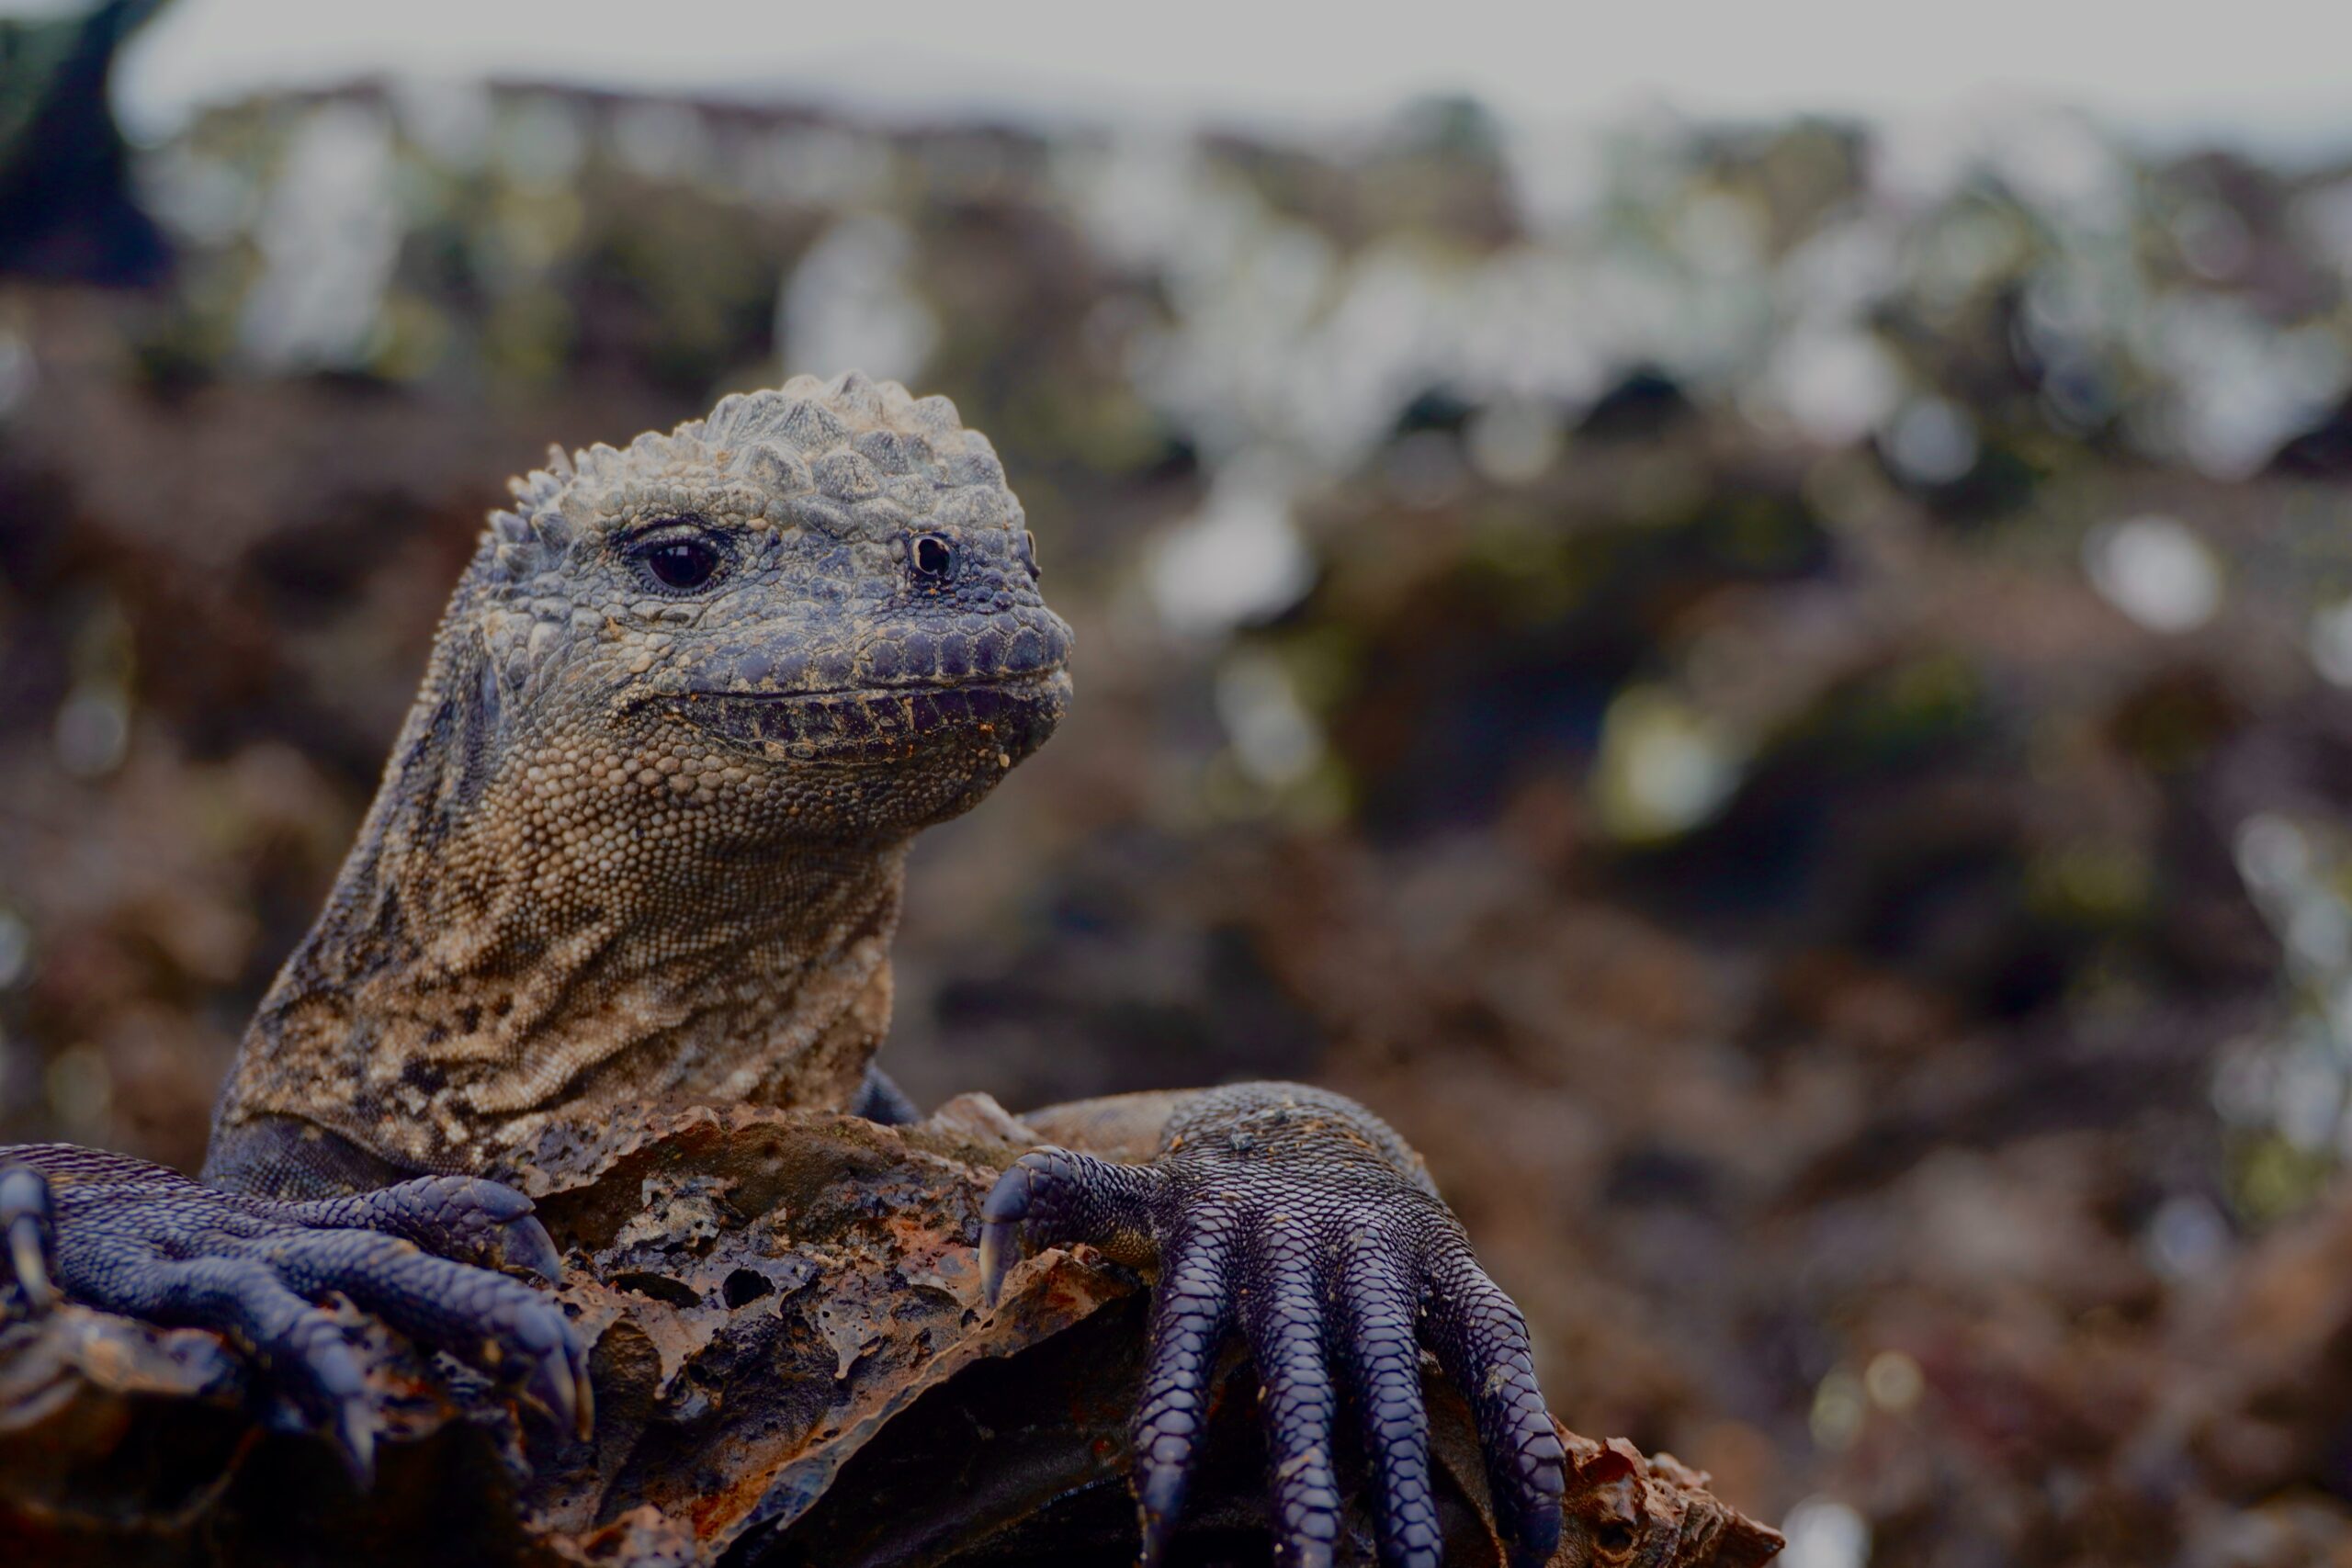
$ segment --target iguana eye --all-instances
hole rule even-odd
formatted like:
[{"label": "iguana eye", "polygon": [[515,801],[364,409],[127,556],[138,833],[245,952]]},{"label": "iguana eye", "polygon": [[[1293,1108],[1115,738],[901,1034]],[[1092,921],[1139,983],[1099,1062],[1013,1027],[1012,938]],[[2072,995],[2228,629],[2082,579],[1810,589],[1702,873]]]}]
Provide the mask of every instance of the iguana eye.
[{"label": "iguana eye", "polygon": [[922,535],[912,541],[910,558],[914,570],[918,576],[934,582],[943,582],[952,577],[955,568],[955,552],[951,542],[937,535]]},{"label": "iguana eye", "polygon": [[720,574],[728,560],[725,552],[712,540],[691,533],[661,535],[639,546],[633,553],[641,569],[661,590],[674,593],[691,593],[710,585]]}]

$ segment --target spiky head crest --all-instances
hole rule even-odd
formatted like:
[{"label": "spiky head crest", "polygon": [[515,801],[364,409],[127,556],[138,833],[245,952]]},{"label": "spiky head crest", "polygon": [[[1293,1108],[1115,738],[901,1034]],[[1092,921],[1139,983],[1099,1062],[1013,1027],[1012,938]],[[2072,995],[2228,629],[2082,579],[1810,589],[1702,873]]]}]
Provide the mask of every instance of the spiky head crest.
[{"label": "spiky head crest", "polygon": [[559,565],[575,547],[646,518],[695,508],[760,526],[806,530],[842,541],[887,542],[920,527],[1019,527],[1023,517],[988,437],[963,426],[954,402],[943,396],[914,398],[900,385],[850,372],[826,382],[804,374],[776,389],[727,396],[707,417],[684,423],[668,434],[646,432],[624,449],[600,444],[572,452],[551,446],[548,465],[509,483],[516,504],[492,514],[483,551],[500,576],[519,583]]}]

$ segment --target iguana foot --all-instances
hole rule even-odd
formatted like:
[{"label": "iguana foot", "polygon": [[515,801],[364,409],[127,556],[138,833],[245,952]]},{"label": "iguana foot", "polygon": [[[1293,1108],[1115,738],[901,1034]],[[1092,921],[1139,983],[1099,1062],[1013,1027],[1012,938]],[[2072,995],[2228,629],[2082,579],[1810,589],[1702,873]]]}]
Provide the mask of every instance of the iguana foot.
[{"label": "iguana foot", "polygon": [[514,1379],[526,1397],[584,1438],[594,1418],[585,1352],[556,1303],[492,1269],[518,1267],[553,1279],[560,1259],[525,1197],[496,1183],[465,1177],[424,1178],[346,1198],[286,1203],[222,1192],[142,1160],[51,1144],[0,1150],[0,1228],[19,1300],[34,1312],[62,1297],[153,1323],[216,1330],[247,1352],[338,1449],[356,1481],[369,1478],[379,1416],[358,1357],[332,1316],[314,1303],[337,1292],[416,1343]]},{"label": "iguana foot", "polygon": [[1487,1452],[1493,1503],[1517,1564],[1544,1562],[1559,1544],[1565,1455],[1535,1382],[1524,1317],[1478,1265],[1461,1225],[1417,1173],[1399,1167],[1402,1141],[1348,1100],[1287,1085],[1276,1100],[1258,1087],[1204,1094],[1199,1109],[1172,1122],[1163,1153],[1148,1165],[1120,1165],[1063,1149],[1034,1150],[1007,1171],[983,1204],[982,1280],[993,1302],[1022,1236],[1038,1247],[1085,1241],[1125,1261],[1159,1260],[1146,1373],[1132,1435],[1146,1564],[1166,1553],[1206,1413],[1219,1343],[1238,1325],[1258,1370],[1278,1533],[1288,1562],[1328,1565],[1339,1537],[1341,1502],[1333,1460],[1334,1427],[1343,1394],[1351,1404],[1373,1473],[1382,1561],[1395,1568],[1436,1568],[1442,1552],[1419,1371],[1424,1341],[1472,1401]]}]

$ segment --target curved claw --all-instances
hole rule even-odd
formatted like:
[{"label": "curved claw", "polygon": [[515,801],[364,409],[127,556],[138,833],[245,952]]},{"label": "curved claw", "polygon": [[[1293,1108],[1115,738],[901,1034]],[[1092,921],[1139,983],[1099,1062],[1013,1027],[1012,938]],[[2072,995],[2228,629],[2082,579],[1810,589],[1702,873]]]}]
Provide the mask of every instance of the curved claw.
[{"label": "curved claw", "polygon": [[364,1492],[371,1487],[374,1474],[377,1421],[372,1406],[363,1398],[339,1404],[332,1428],[331,1440],[345,1461],[346,1470],[356,1488]]},{"label": "curved claw", "polygon": [[488,1265],[505,1271],[526,1273],[550,1286],[561,1282],[562,1257],[543,1224],[536,1216],[527,1214],[500,1226],[494,1235],[494,1245],[487,1258]]},{"label": "curved claw", "polygon": [[[372,1484],[379,1418],[360,1363],[332,1318],[305,1303],[295,1330],[287,1335],[300,1371],[296,1377],[297,1403],[313,1407],[324,1406],[322,1426],[343,1460],[356,1487],[364,1491]],[[306,1399],[300,1395],[305,1382],[314,1386]]]},{"label": "curved claw", "polygon": [[982,1203],[979,1258],[984,1300],[993,1308],[1024,1236],[1031,1247],[1044,1247],[1083,1240],[1124,1260],[1141,1260],[1154,1250],[1150,1205],[1161,1184],[1160,1173],[1152,1168],[1118,1165],[1062,1148],[1040,1148],[1025,1154],[1001,1176]]},{"label": "curved claw", "polygon": [[1034,1179],[1024,1164],[1017,1164],[1001,1176],[983,1202],[978,1258],[984,1302],[992,1308],[998,1303],[1005,1279],[1018,1248],[1021,1224],[1029,1211]]},{"label": "curved claw", "polygon": [[588,1372],[586,1354],[568,1325],[551,1306],[542,1305],[540,1312],[517,1320],[517,1337],[537,1353],[523,1386],[526,1393],[560,1425],[584,1441],[594,1434],[594,1393]]},{"label": "curved claw", "polygon": [[38,1172],[23,1165],[0,1168],[0,1231],[5,1231],[7,1259],[18,1290],[29,1313],[45,1313],[61,1299],[50,1269],[50,1254],[53,1233],[53,1215],[48,1182]]}]

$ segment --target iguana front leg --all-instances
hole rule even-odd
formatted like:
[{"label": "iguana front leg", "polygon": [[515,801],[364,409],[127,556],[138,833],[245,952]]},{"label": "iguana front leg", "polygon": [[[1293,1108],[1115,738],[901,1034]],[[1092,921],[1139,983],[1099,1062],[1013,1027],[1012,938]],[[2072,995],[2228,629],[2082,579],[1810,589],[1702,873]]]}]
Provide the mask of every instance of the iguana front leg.
[{"label": "iguana front leg", "polygon": [[291,1203],[228,1193],[141,1160],[56,1144],[0,1148],[0,1257],[26,1310],[45,1311],[59,1297],[159,1324],[219,1331],[254,1359],[337,1448],[358,1482],[370,1476],[379,1415],[358,1359],[334,1320],[314,1303],[338,1292],[417,1343],[509,1377],[563,1425],[586,1436],[593,1416],[585,1353],[560,1308],[548,1297],[492,1269],[516,1267],[552,1280],[561,1264],[524,1195],[494,1182],[466,1177],[428,1177],[349,1196]]},{"label": "iguana front leg", "polygon": [[1559,1544],[1565,1456],[1535,1382],[1524,1317],[1478,1265],[1462,1227],[1438,1197],[1418,1156],[1375,1115],[1340,1096],[1295,1084],[1253,1084],[1189,1094],[1126,1096],[1059,1107],[1025,1118],[1037,1131],[1073,1145],[1028,1153],[997,1184],[983,1206],[982,1277],[992,1301],[1023,1237],[1035,1247],[1083,1241],[1158,1273],[1145,1381],[1134,1424],[1134,1455],[1147,1565],[1162,1558],[1179,1512],[1220,1341],[1238,1325],[1258,1368],[1278,1531],[1290,1562],[1330,1562],[1342,1504],[1331,1454],[1342,1389],[1351,1393],[1375,1480],[1382,1560],[1395,1568],[1436,1568],[1440,1541],[1418,1361],[1424,1341],[1472,1401],[1487,1454],[1494,1502],[1519,1563],[1544,1562]]}]

